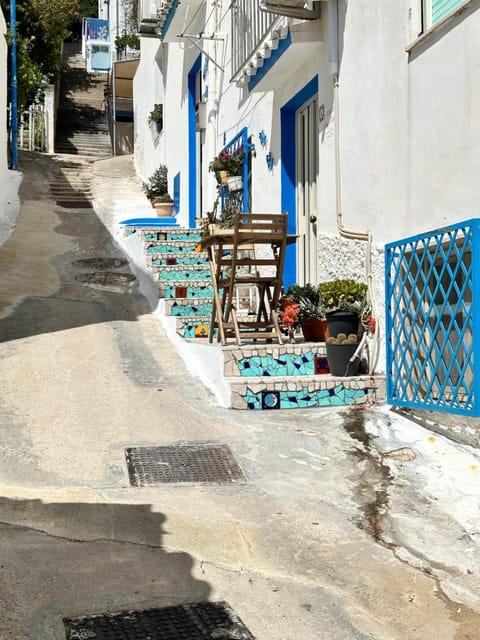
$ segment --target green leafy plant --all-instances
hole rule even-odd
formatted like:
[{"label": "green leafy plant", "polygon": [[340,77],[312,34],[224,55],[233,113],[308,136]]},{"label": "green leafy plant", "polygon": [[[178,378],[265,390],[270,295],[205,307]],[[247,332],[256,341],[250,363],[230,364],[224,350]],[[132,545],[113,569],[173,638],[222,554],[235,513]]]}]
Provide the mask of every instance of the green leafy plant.
[{"label": "green leafy plant", "polygon": [[161,103],[157,103],[159,104],[155,104],[153,110],[150,112],[148,120],[150,123],[154,122],[158,124],[163,124],[163,104]]},{"label": "green leafy plant", "polygon": [[322,294],[319,286],[308,283],[304,285],[291,285],[286,292],[285,298],[294,301],[299,307],[299,318],[300,322],[312,319],[320,319],[325,317],[325,307]]},{"label": "green leafy plant", "polygon": [[360,313],[366,304],[367,284],[359,282],[352,279],[339,279],[319,284],[319,288],[326,310],[342,309],[359,312]]},{"label": "green leafy plant", "polygon": [[140,50],[140,40],[138,36],[134,34],[127,34],[125,33],[115,38],[115,46],[118,51],[123,51],[128,47],[134,50]]},{"label": "green leafy plant", "polygon": [[147,182],[143,182],[143,189],[146,194],[147,198],[156,202],[174,202],[168,192],[168,169],[166,165],[160,165],[156,171],[151,175]]}]

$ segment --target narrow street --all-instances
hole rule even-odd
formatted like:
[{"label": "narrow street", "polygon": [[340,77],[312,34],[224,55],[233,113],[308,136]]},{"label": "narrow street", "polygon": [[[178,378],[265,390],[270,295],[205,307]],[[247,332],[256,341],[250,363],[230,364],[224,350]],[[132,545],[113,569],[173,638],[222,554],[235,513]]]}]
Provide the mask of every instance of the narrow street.
[{"label": "narrow street", "polygon": [[[2,460],[0,466],[0,638],[7,640],[65,640],[65,618],[205,602],[227,602],[256,640],[473,640],[480,637],[480,518],[479,513],[480,453],[434,435],[382,407],[265,411],[237,411],[220,408],[198,379],[193,378],[166,336],[113,237],[112,214],[118,201],[139,198],[130,157],[92,162],[92,207],[59,206],[50,186],[72,161],[71,156],[21,155],[21,209],[14,232],[0,249],[0,364]],[[231,483],[166,483],[155,486],[131,486],[124,449],[182,443],[228,445],[245,478]],[[238,634],[221,635],[211,638],[246,638]]]}]

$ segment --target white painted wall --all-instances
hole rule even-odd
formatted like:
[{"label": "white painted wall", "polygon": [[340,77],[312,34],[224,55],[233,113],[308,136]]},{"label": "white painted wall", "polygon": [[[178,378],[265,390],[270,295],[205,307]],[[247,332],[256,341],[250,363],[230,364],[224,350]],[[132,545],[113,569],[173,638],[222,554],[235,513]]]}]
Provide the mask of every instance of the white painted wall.
[{"label": "white painted wall", "polygon": [[[7,43],[5,38],[7,29],[2,10],[0,10],[0,113],[6,114],[8,101],[7,92],[7,70],[8,50]],[[0,132],[0,172],[5,173],[8,167],[7,144],[7,117],[1,119]]]},{"label": "white painted wall", "polygon": [[[329,65],[329,35],[326,17],[322,18],[322,40],[308,46],[293,44],[288,51],[288,70],[274,77],[276,82],[268,90],[249,92],[230,82],[230,20],[224,18],[220,29],[225,36],[224,44],[206,39],[201,44],[224,70],[220,71],[211,62],[206,76],[208,124],[203,143],[204,161],[203,168],[204,212],[212,206],[216,192],[214,176],[207,170],[209,160],[246,125],[257,148],[252,165],[252,211],[278,211],[281,205],[280,108],[317,74],[319,81],[318,103],[325,106],[325,118],[319,126],[318,223],[320,279],[340,277],[365,278],[365,244],[340,239],[337,228],[335,128],[339,128],[342,225],[349,229],[372,232],[374,244],[372,259],[376,297],[383,315],[383,251],[384,243],[479,215],[480,191],[480,123],[477,106],[480,102],[480,39],[480,0],[472,0],[461,14],[418,41],[410,52],[406,50],[418,36],[419,0],[354,1],[339,0],[339,120],[335,122],[333,81]],[[168,163],[171,180],[178,170],[182,175],[180,222],[188,221],[188,144],[187,73],[198,53],[193,47],[173,43],[161,46],[161,71],[154,61],[159,49],[158,41],[142,39],[142,61],[135,79],[136,107],[135,161],[140,174],[146,178],[160,162]],[[164,97],[165,131],[156,141],[146,123],[150,108]],[[204,30],[207,34],[219,31],[217,21],[232,3],[223,0],[217,14],[213,11]],[[264,159],[269,150],[274,156],[274,169],[270,172]],[[263,130],[267,136],[267,145],[262,149],[258,133]],[[336,6],[338,0],[330,0],[328,6]]]},{"label": "white painted wall", "polygon": [[161,56],[162,45],[159,40],[152,38],[141,38],[140,62],[133,80],[134,112],[134,157],[136,169],[139,175],[144,181],[148,179],[162,161],[165,155],[165,130],[158,135],[154,125],[148,122],[149,115],[155,104],[163,102],[163,80],[158,60]]}]

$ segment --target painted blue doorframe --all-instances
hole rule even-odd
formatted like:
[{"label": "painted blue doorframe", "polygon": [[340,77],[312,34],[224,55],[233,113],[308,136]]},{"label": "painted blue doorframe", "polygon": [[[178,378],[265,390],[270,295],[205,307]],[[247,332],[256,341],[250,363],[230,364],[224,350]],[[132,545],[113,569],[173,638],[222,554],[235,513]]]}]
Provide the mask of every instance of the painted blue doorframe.
[{"label": "painted blue doorframe", "polygon": [[[282,107],[280,111],[281,125],[281,210],[288,212],[288,233],[293,235],[297,233],[296,224],[297,212],[296,193],[296,111],[311,98],[318,93],[318,76],[315,76],[311,81]],[[284,272],[284,284],[285,288],[297,281],[296,265],[297,261],[297,252],[295,244],[287,246],[287,251]]]},{"label": "painted blue doorframe", "polygon": [[196,129],[196,76],[201,67],[201,55],[199,55],[188,74],[188,203],[189,213],[188,220],[189,228],[195,228],[196,224],[197,206],[197,167],[196,138],[197,134]]}]

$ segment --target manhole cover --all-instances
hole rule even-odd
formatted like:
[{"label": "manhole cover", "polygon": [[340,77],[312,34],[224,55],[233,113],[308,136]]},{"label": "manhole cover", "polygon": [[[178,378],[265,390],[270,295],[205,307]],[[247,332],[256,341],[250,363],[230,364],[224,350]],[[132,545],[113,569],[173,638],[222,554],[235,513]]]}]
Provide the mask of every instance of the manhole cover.
[{"label": "manhole cover", "polygon": [[75,279],[80,282],[104,285],[128,284],[135,280],[135,276],[132,274],[128,274],[106,271],[95,271],[97,272],[86,273],[77,275]]},{"label": "manhole cover", "polygon": [[67,640],[168,640],[256,640],[238,617],[225,602],[212,603],[207,602],[139,611],[131,611],[96,615],[88,617],[69,618],[63,619]]},{"label": "manhole cover", "polygon": [[128,264],[128,260],[117,258],[109,258],[96,257],[92,258],[88,258],[82,259],[77,260],[72,263],[74,266],[81,267],[92,268],[100,270],[107,269],[119,268],[124,266]]},{"label": "manhole cover", "polygon": [[232,453],[228,446],[219,444],[192,444],[184,445],[127,448],[125,452],[130,482],[132,486],[140,487],[165,483],[199,482],[223,484],[238,481],[245,481],[245,476],[233,457]]}]

